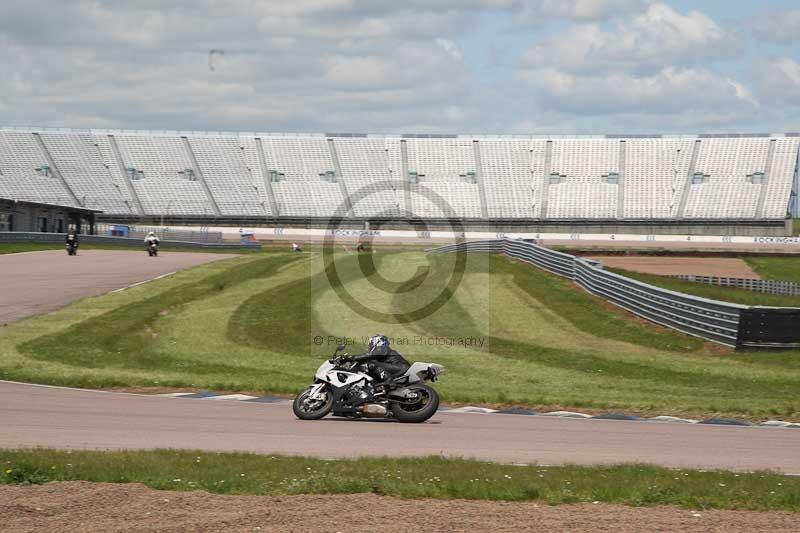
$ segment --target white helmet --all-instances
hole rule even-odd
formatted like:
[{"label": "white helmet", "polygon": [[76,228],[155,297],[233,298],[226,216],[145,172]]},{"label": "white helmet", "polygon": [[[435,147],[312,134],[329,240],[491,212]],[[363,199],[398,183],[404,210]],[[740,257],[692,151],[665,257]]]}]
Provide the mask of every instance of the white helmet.
[{"label": "white helmet", "polygon": [[148,233],[148,236],[154,236],[155,234],[155,233],[151,231],[151,232]]}]

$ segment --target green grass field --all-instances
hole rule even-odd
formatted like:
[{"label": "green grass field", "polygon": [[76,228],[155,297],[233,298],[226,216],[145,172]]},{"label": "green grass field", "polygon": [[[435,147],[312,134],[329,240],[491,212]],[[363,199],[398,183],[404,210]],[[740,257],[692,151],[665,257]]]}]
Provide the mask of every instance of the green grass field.
[{"label": "green grass field", "polygon": [[298,494],[349,494],[370,493],[407,498],[456,498],[482,500],[542,501],[548,504],[599,502],[639,506],[672,505],[693,509],[719,509],[800,511],[800,478],[763,472],[741,473],[718,471],[677,470],[635,464],[610,466],[513,466],[434,457],[424,458],[367,458],[331,461],[307,458],[171,450],[112,452],[57,451],[40,450],[0,450],[0,483],[35,484],[57,481],[78,480],[114,483],[138,482],[155,489],[179,491],[201,490],[222,494],[287,495]]},{"label": "green grass field", "polygon": [[744,259],[762,278],[772,280],[800,283],[800,257],[748,257]]},{"label": "green grass field", "polygon": [[[573,409],[661,414],[800,420],[800,353],[739,353],[642,322],[573,286],[570,282],[496,255],[470,254],[459,286],[449,281],[455,254],[428,256],[419,252],[376,252],[374,272],[363,261],[364,255],[341,253],[336,256],[338,279],[334,284],[325,276],[320,253],[295,254],[275,252],[249,255],[201,266],[130,290],[86,299],[47,315],[33,317],[0,329],[0,378],[61,385],[137,389],[179,389],[294,394],[309,384],[316,368],[341,338],[350,338],[350,354],[363,350],[363,339],[378,331],[395,338],[395,345],[408,359],[441,362],[448,369],[437,386],[446,402],[528,406],[539,409]],[[344,303],[348,297],[373,311],[361,314]],[[425,317],[417,309],[431,303],[440,307]]]}]

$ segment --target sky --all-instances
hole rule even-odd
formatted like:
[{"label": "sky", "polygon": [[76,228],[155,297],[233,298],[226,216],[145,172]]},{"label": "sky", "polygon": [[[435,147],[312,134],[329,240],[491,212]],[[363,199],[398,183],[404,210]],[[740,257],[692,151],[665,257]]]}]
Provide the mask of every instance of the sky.
[{"label": "sky", "polygon": [[506,134],[545,134],[777,132],[800,131],[800,2],[791,0],[339,0],[30,0],[5,3],[0,21],[0,126],[32,126],[223,131]]}]

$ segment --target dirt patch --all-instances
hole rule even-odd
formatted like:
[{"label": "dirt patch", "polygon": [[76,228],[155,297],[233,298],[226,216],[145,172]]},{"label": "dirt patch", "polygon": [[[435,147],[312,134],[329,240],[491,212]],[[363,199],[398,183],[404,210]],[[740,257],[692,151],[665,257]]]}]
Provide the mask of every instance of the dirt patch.
[{"label": "dirt patch", "polygon": [[601,261],[606,267],[619,268],[639,273],[662,275],[674,275],[678,274],[729,277],[735,278],[762,279],[745,261],[735,258],[670,257],[624,256],[592,256],[591,259]]},{"label": "dirt patch", "polygon": [[433,532],[474,531],[709,531],[796,531],[797,515],[789,512],[695,511],[664,506],[646,508],[599,504],[551,506],[547,504],[456,500],[405,500],[368,494],[342,495],[307,495],[276,497],[215,495],[203,492],[174,492],[153,490],[138,484],[112,484],[81,482],[59,482],[36,486],[0,486],[0,531],[30,532],[37,531],[129,532],[134,531],[258,531],[267,532],[314,531],[375,531],[416,532],[421,530]]}]

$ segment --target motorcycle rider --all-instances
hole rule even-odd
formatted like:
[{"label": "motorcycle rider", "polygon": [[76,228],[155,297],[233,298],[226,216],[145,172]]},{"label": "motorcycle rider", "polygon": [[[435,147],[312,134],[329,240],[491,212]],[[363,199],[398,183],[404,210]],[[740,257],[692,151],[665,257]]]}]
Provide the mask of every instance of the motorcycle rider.
[{"label": "motorcycle rider", "polygon": [[70,232],[69,232],[66,237],[65,242],[67,246],[72,248],[75,250],[77,250],[79,243],[77,234]]},{"label": "motorcycle rider", "polygon": [[360,363],[366,363],[367,373],[377,380],[373,387],[378,387],[387,384],[410,368],[410,363],[399,353],[391,348],[389,338],[382,334],[376,334],[369,339],[366,353],[359,356],[352,356],[347,358],[348,361]]},{"label": "motorcycle rider", "polygon": [[149,247],[150,243],[155,243],[157,246],[160,242],[159,238],[155,235],[155,233],[151,231],[144,240],[145,245]]}]

